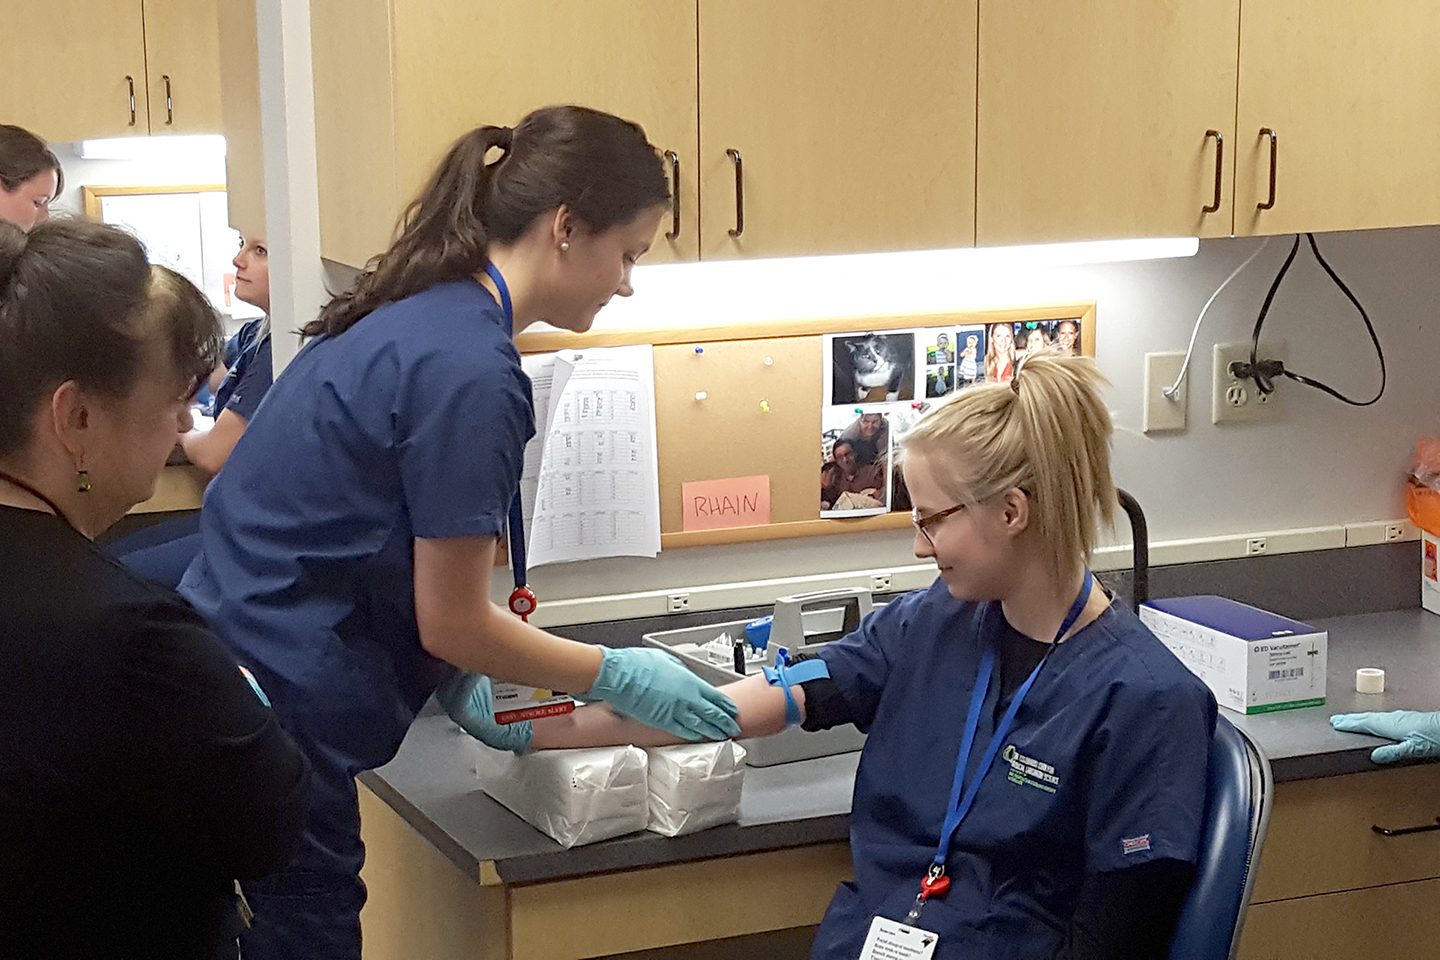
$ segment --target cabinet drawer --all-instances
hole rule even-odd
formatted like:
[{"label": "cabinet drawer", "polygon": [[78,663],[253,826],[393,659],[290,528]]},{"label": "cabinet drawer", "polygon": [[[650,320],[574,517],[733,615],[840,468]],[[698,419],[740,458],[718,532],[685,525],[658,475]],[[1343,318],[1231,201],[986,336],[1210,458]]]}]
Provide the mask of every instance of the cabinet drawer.
[{"label": "cabinet drawer", "polygon": [[1440,880],[1428,880],[1252,906],[1248,912],[1238,955],[1239,960],[1413,960],[1435,956],[1440,947]]},{"label": "cabinet drawer", "polygon": [[1252,902],[1256,903],[1440,877],[1440,831],[1385,838],[1371,830],[1372,824],[1394,828],[1433,823],[1440,814],[1440,763],[1331,778],[1277,784],[1276,797]]}]

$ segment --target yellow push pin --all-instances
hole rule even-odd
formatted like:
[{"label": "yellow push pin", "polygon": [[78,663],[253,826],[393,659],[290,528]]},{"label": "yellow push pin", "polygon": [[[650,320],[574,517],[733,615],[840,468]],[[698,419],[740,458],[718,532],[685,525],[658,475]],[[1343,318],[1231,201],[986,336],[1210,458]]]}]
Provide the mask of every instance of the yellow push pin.
[{"label": "yellow push pin", "polygon": [[760,409],[762,413],[768,414],[770,411],[770,405],[767,400],[762,399],[759,404]]}]

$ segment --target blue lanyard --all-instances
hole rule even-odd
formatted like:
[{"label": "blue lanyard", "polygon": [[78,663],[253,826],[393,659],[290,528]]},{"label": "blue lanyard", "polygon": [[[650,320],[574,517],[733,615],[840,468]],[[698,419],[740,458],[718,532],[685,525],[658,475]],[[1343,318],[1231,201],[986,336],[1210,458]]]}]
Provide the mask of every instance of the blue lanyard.
[{"label": "blue lanyard", "polygon": [[1094,579],[1087,569],[1078,595],[1060,626],[1052,645],[1013,696],[984,753],[971,783],[966,788],[965,778],[978,727],[980,716],[994,668],[996,653],[993,639],[985,644],[970,702],[950,796],[939,845],[929,873],[932,878],[943,875],[954,835],[972,807],[986,773],[994,761],[1015,719],[1021,704],[1035,683],[1048,658],[1079,617],[1089,599]]},{"label": "blue lanyard", "polygon": [[508,286],[498,268],[492,263],[486,263],[485,271],[495,284],[500,298],[500,302],[512,337],[514,332],[514,319],[513,306]]},{"label": "blue lanyard", "polygon": [[[517,489],[510,505],[507,521],[509,552],[515,587],[517,591],[527,586],[527,569],[523,522],[523,509],[521,496]],[[512,334],[514,329],[514,316],[512,299],[506,281],[498,268],[492,263],[486,263],[485,271],[495,284],[506,320]]]}]

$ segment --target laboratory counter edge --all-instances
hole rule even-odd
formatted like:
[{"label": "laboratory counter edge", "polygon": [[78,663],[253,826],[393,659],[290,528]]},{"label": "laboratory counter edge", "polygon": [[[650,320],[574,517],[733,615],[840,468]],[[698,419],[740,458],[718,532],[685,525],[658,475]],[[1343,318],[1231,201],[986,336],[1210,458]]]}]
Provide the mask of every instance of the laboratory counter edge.
[{"label": "laboratory counter edge", "polygon": [[[747,770],[738,823],[672,839],[646,832],[566,850],[484,794],[473,774],[477,752],[483,749],[431,703],[413,724],[396,757],[387,765],[359,776],[360,782],[460,869],[483,885],[532,883],[848,840],[849,814],[859,752]],[[1418,607],[1312,621],[1329,634],[1327,700],[1324,706],[1245,716],[1226,709],[1220,713],[1252,736],[1270,758],[1275,781],[1309,780],[1384,769],[1371,762],[1370,750],[1387,741],[1332,731],[1327,719],[1333,713],[1437,708],[1436,691],[1440,691],[1440,617]],[[1355,669],[1368,666],[1383,667],[1387,676],[1386,693],[1366,696],[1355,691]]]}]

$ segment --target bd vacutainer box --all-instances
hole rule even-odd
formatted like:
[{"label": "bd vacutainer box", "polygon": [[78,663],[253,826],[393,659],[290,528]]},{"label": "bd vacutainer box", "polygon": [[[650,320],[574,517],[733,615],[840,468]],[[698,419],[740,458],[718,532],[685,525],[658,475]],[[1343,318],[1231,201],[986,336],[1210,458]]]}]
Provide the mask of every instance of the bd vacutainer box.
[{"label": "bd vacutainer box", "polygon": [[1140,620],[1212,691],[1221,706],[1248,714],[1322,705],[1325,701],[1327,633],[1303,623],[1219,596],[1193,596],[1149,601],[1140,607]]}]

